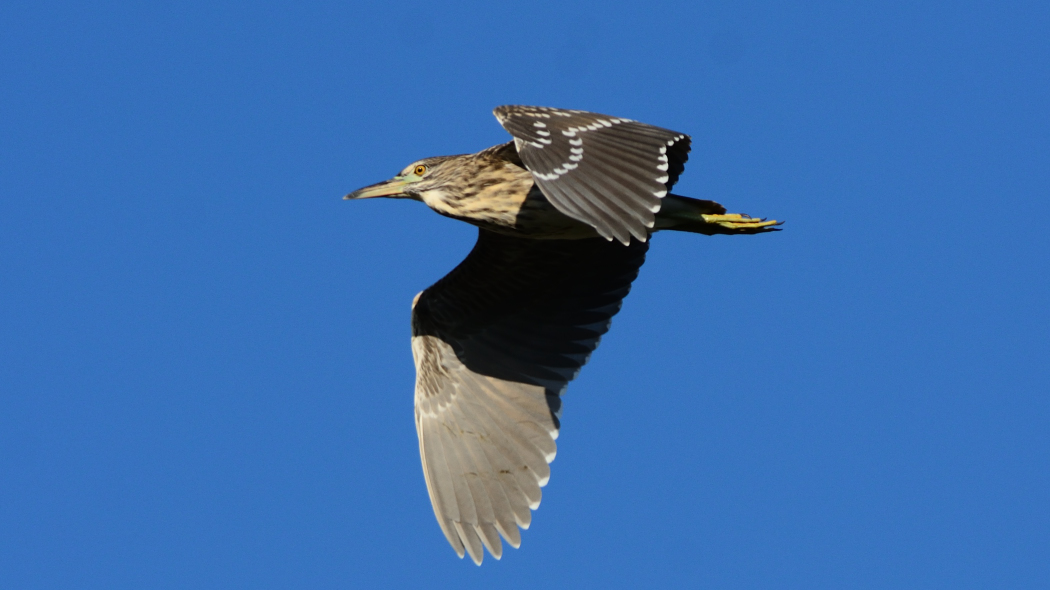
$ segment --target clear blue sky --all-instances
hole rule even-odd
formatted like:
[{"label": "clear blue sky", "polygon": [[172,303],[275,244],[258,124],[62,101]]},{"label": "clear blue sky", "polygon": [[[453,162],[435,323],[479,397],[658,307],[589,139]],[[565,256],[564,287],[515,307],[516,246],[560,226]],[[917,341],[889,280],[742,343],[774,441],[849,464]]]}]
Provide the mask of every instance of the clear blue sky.
[{"label": "clear blue sky", "polygon": [[[0,588],[78,588],[653,587],[752,588],[1030,588],[1050,586],[1050,206],[1050,6],[1045,2],[984,3],[809,2],[364,3],[3,3],[0,9]],[[455,558],[430,511],[413,424],[409,310],[411,298],[455,266],[472,246],[476,231],[407,201],[342,202],[348,191],[386,178],[419,157],[475,151],[509,139],[489,112],[505,102],[586,109],[640,120],[692,134],[693,154],[676,192],[723,202],[733,211],[786,219],[785,232],[751,237],[660,235],[612,330],[566,396],[557,461],[522,547],[480,567]]]}]

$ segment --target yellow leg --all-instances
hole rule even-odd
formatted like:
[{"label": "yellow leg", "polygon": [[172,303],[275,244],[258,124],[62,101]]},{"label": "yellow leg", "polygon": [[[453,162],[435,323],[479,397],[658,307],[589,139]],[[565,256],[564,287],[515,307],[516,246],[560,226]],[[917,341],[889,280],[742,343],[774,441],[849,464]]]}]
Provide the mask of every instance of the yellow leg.
[{"label": "yellow leg", "polygon": [[733,230],[760,230],[783,223],[775,220],[767,220],[760,218],[753,218],[744,214],[733,214],[711,215],[704,214],[702,217],[708,223],[716,224],[725,228]]}]

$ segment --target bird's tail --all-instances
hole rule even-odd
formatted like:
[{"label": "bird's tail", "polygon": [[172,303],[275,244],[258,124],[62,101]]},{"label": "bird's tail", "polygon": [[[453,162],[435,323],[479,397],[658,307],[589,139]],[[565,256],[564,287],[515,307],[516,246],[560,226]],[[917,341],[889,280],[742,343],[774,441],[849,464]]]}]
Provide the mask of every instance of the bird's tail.
[{"label": "bird's tail", "polygon": [[763,218],[755,218],[741,214],[727,214],[725,207],[716,202],[691,198],[668,193],[662,200],[661,208],[657,214],[654,230],[671,230],[698,233],[709,235],[722,234],[752,234],[779,230],[775,227],[782,223],[775,220],[767,220]]}]

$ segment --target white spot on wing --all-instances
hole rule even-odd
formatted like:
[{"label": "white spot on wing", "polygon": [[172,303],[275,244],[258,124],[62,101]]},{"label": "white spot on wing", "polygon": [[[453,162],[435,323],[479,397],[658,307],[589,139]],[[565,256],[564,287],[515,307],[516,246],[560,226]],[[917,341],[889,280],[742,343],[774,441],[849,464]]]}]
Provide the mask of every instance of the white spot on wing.
[{"label": "white spot on wing", "polygon": [[571,139],[570,138],[569,143],[574,146],[581,146],[582,144],[582,139]]}]

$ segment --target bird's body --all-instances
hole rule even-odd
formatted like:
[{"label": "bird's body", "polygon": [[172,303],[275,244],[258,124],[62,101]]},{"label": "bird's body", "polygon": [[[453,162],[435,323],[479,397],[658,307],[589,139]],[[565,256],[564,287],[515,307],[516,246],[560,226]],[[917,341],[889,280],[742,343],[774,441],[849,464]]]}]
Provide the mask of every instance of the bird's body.
[{"label": "bird's body", "polygon": [[728,213],[718,203],[667,194],[684,167],[689,148],[689,136],[633,121],[580,111],[514,106],[496,108],[496,116],[515,140],[474,154],[429,158],[413,163],[393,179],[352,192],[347,198],[390,197],[416,199],[440,214],[479,226],[478,244],[462,264],[413,300],[412,347],[417,369],[416,421],[425,478],[437,520],[458,555],[467,552],[480,565],[483,545],[498,559],[502,554],[500,535],[515,547],[521,542],[518,527],[527,528],[548,478],[560,422],[561,394],[596,348],[642,265],[652,232],[665,229],[707,234],[750,234],[771,231],[777,222]]}]

